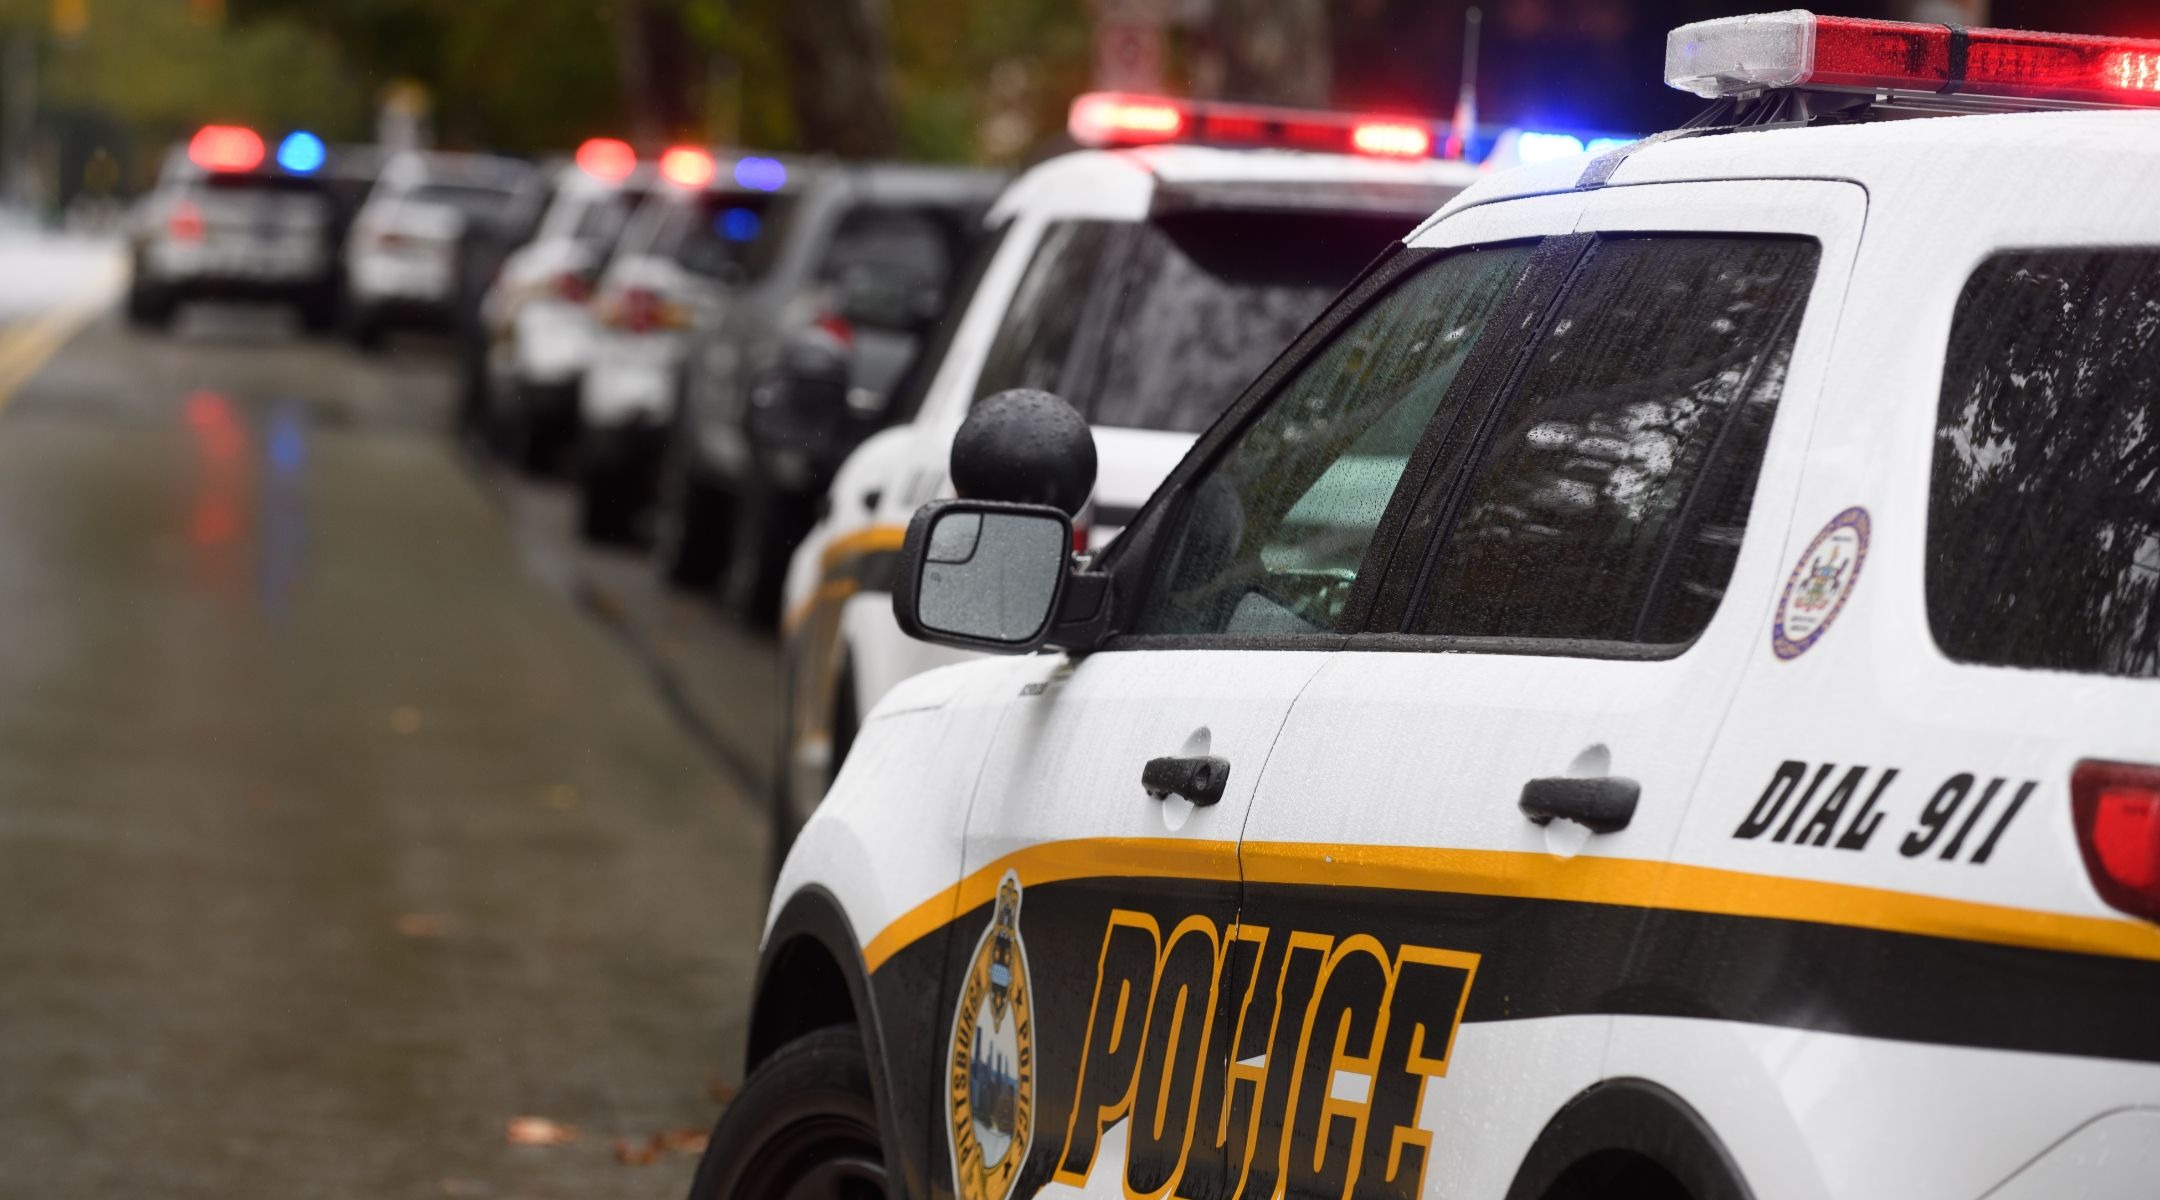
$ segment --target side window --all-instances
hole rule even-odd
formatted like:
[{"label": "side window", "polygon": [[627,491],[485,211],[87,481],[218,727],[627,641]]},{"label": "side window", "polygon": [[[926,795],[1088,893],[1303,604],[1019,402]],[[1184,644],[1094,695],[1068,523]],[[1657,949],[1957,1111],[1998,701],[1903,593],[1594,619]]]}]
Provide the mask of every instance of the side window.
[{"label": "side window", "polygon": [[1074,221],[1049,226],[1012,298],[979,375],[975,394],[978,399],[1012,388],[1025,387],[1061,393],[1065,366],[1074,348],[1090,294],[1118,225],[1110,222]]},{"label": "side window", "polygon": [[1430,568],[1430,581],[1411,618],[1412,632],[1444,635],[1599,641],[1668,646],[1689,643],[1710,622],[1733,569],[1776,405],[1820,253],[1817,243],[1799,238],[1640,237],[1600,240],[1580,263],[1520,382],[1489,421],[1491,440],[1463,486],[1454,521]]},{"label": "side window", "polygon": [[932,380],[941,366],[982,282],[1012,226],[1009,219],[993,231],[976,239],[927,340],[918,347],[894,388],[890,417],[895,423],[912,420],[918,412]]},{"label": "side window", "polygon": [[2009,252],[1990,259],[1970,278],[1955,312],[1939,406],[1929,512],[1925,588],[1932,636],[1947,656],[1965,662],[2146,678],[2160,677],[2160,337],[2160,249],[2083,249]]},{"label": "side window", "polygon": [[1321,633],[1333,630],[1378,524],[1413,449],[1442,407],[1455,374],[1529,262],[1532,246],[1457,252],[1428,265],[1372,305],[1294,374],[1198,480],[1169,534],[1133,631],[1145,634]]}]

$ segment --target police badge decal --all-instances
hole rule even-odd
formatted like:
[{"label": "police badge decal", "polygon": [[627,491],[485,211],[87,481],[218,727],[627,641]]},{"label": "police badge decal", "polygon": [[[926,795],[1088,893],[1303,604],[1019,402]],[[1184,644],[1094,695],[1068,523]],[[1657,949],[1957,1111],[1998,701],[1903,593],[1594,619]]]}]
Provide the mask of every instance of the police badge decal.
[{"label": "police badge decal", "polygon": [[1000,882],[992,923],[982,936],[963,983],[951,1038],[948,1107],[950,1144],[957,1197],[961,1200],[1007,1200],[1028,1152],[1033,1114],[1032,1002],[1026,956],[1018,925],[1021,889],[1017,874],[1008,870]]}]

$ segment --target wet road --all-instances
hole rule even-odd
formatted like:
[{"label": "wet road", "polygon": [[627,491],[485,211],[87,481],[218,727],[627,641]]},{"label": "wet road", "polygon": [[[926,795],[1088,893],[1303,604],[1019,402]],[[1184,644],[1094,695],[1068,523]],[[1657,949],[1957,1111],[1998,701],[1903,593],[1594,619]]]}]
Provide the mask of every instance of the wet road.
[{"label": "wet road", "polygon": [[[407,344],[378,359],[298,337],[281,314],[243,310],[192,313],[168,336],[132,334],[80,288],[0,302],[0,943],[0,1196],[79,1197],[680,1197],[695,1159],[670,1149],[649,1165],[623,1165],[614,1143],[709,1126],[737,1069],[767,853],[754,797],[770,751],[771,647],[650,586],[639,563],[579,551],[561,496],[476,471],[445,437],[453,384],[442,348]],[[508,1145],[505,1122],[526,1114],[575,1128],[575,1141],[546,1147]],[[84,249],[53,277],[96,282],[108,259]]]}]

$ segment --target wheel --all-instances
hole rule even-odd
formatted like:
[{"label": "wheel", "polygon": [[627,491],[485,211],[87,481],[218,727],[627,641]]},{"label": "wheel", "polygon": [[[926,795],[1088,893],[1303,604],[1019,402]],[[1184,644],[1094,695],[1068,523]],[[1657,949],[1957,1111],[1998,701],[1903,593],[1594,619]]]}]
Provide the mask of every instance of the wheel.
[{"label": "wheel", "polygon": [[327,288],[310,293],[299,301],[296,306],[304,331],[311,335],[323,335],[333,332],[337,327],[340,315],[337,294]]},{"label": "wheel", "polygon": [[138,329],[163,331],[171,325],[177,303],[170,293],[139,282],[131,284],[126,295],[124,310],[128,324]]},{"label": "wheel", "polygon": [[353,305],[347,315],[347,333],[353,345],[363,352],[372,353],[381,350],[384,340],[384,329],[379,316],[367,310],[364,306]]},{"label": "wheel", "polygon": [[679,454],[671,455],[671,467],[662,478],[655,532],[656,565],[666,582],[687,589],[710,588],[716,583],[727,560],[735,515],[731,495],[706,481]]},{"label": "wheel", "polygon": [[637,506],[628,470],[620,463],[604,457],[590,457],[581,463],[578,476],[579,531],[586,540],[606,544],[626,544],[633,540]]},{"label": "wheel", "polygon": [[895,1194],[882,1151],[868,1061],[857,1029],[842,1025],[815,1031],[780,1048],[753,1072],[717,1124],[694,1178],[689,1200],[882,1200]]}]

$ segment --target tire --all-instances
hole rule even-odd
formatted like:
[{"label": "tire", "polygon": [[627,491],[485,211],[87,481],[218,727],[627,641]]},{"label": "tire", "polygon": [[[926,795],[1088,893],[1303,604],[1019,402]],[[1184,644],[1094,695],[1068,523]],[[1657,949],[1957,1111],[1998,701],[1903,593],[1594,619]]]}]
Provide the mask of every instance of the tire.
[{"label": "tire", "polygon": [[320,336],[330,334],[336,330],[340,315],[337,297],[334,292],[324,289],[311,293],[299,301],[296,306],[303,329],[309,335]]},{"label": "tire", "polygon": [[784,1045],[754,1071],[716,1125],[691,1187],[689,1200],[770,1200],[799,1197],[828,1200],[867,1200],[897,1196],[896,1182],[887,1175],[868,1060],[857,1028],[844,1025],[818,1030]]},{"label": "tire", "polygon": [[639,506],[629,471],[625,464],[608,457],[597,457],[581,462],[578,474],[579,532],[588,542],[619,545],[632,543]]},{"label": "tire", "polygon": [[365,353],[379,352],[383,348],[384,330],[380,318],[363,307],[355,305],[347,315],[347,333],[355,348]]},{"label": "tire", "polygon": [[687,590],[709,589],[716,584],[727,561],[736,518],[732,495],[702,479],[694,466],[679,461],[679,452],[662,481],[655,526],[655,563],[664,581]]},{"label": "tire", "polygon": [[170,327],[177,305],[170,294],[145,285],[131,285],[127,293],[124,309],[127,323],[138,330],[163,331]]}]

